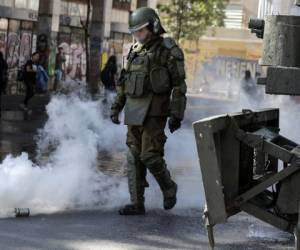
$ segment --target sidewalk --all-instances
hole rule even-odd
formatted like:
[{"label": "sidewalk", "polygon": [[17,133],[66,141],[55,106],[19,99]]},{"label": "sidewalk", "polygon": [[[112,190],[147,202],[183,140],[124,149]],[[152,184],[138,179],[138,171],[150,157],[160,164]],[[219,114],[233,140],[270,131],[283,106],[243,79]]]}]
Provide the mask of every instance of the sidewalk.
[{"label": "sidewalk", "polygon": [[28,152],[31,157],[33,157],[35,149],[34,137],[36,134],[38,129],[42,128],[47,118],[45,108],[50,99],[48,95],[38,95],[33,98],[30,103],[29,107],[32,111],[31,113],[27,113],[20,109],[19,104],[23,102],[24,96],[4,95],[2,98],[1,109],[0,132],[0,158],[3,159],[7,154],[11,153],[16,155],[24,151]]}]

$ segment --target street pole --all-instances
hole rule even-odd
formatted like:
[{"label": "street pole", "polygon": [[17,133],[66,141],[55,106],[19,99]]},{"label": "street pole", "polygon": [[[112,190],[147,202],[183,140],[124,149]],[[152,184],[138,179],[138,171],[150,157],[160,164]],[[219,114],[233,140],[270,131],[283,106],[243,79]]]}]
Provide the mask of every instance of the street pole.
[{"label": "street pole", "polygon": [[90,93],[94,96],[99,92],[100,78],[101,59],[102,49],[102,45],[104,33],[104,20],[103,22],[104,16],[104,0],[89,0],[91,4],[91,22],[89,26],[89,51],[87,54],[87,63],[89,64],[87,73],[88,77],[88,86]]},{"label": "street pole", "polygon": [[40,54],[40,62],[48,71],[50,76],[54,75],[55,60],[56,52],[57,40],[57,36],[59,29],[60,5],[60,0],[50,0],[48,1],[40,1],[39,6],[39,14],[37,26],[37,31],[38,35],[37,42],[37,50]]}]

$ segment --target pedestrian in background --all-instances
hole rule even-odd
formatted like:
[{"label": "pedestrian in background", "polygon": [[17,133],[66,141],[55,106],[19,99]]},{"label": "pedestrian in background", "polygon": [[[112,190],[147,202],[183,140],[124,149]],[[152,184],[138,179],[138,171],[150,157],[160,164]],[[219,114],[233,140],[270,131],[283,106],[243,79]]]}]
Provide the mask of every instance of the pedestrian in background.
[{"label": "pedestrian in background", "polygon": [[242,89],[243,89],[245,93],[251,96],[255,95],[256,93],[256,83],[254,79],[252,78],[251,73],[249,70],[246,70],[245,73],[245,75],[242,81]]},{"label": "pedestrian in background", "polygon": [[112,55],[114,56],[110,56],[104,68],[101,73],[101,80],[105,88],[106,92],[115,92],[116,90],[117,71],[117,61],[116,56]]},{"label": "pedestrian in background", "polygon": [[5,60],[2,52],[0,52],[0,116],[1,118],[2,102],[2,95],[6,93],[6,90],[8,78],[8,66],[6,61]]},{"label": "pedestrian in background", "polygon": [[44,66],[38,65],[37,68],[37,92],[42,93],[46,93],[48,89],[48,85],[49,77],[47,73],[43,67]]},{"label": "pedestrian in background", "polygon": [[33,53],[30,60],[28,60],[24,66],[24,75],[23,80],[26,88],[26,92],[24,101],[20,106],[23,110],[28,111],[28,103],[30,99],[34,96],[35,92],[35,88],[37,84],[37,79],[36,81],[37,75],[36,77],[37,71],[37,69],[39,61],[39,54],[40,53],[37,52]]},{"label": "pedestrian in background", "polygon": [[58,48],[58,53],[56,54],[55,71],[55,78],[54,87],[54,91],[57,90],[57,89],[60,84],[62,80],[64,75],[66,59],[63,48],[61,47]]},{"label": "pedestrian in background", "polygon": [[104,98],[102,104],[103,102],[103,113],[104,117],[109,117],[110,115],[110,107],[112,103],[114,95],[116,92],[117,71],[117,60],[116,56],[112,55],[114,56],[110,56],[104,68],[101,73],[101,80],[103,84],[104,88]]},{"label": "pedestrian in background", "polygon": [[6,60],[5,60],[2,52],[0,52],[0,78],[1,94],[5,94],[6,92],[7,83],[8,79],[8,66]]}]

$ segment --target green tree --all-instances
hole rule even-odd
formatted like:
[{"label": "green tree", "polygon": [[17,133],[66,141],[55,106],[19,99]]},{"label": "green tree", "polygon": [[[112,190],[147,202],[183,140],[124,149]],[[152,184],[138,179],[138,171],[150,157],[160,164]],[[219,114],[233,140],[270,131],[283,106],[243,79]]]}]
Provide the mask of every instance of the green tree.
[{"label": "green tree", "polygon": [[222,26],[225,15],[224,10],[229,0],[170,0],[168,4],[159,5],[158,8],[162,16],[162,21],[168,30],[168,31],[178,42],[181,40],[193,40],[197,41],[206,31],[207,27],[212,26]]}]

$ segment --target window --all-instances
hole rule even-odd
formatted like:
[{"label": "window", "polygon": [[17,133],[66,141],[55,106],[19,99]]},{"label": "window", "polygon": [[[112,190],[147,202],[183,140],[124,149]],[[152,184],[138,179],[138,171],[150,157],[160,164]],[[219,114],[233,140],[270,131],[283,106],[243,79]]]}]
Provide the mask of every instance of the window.
[{"label": "window", "polygon": [[26,30],[32,30],[33,28],[33,22],[27,21],[22,21],[21,25],[21,29]]},{"label": "window", "polygon": [[259,1],[258,18],[260,18],[264,19],[267,15],[271,15],[272,14],[273,6],[272,0],[261,0]]},{"label": "window", "polygon": [[11,32],[18,33],[20,26],[20,22],[21,21],[17,20],[10,19],[9,22],[9,31]]},{"label": "window", "polygon": [[81,17],[81,19],[86,19],[87,15],[87,4],[76,1],[70,1],[62,0],[61,3],[61,15]]},{"label": "window", "polygon": [[61,6],[60,10],[60,14],[63,15],[68,15],[69,11],[68,13],[68,2],[66,1],[61,1],[61,5],[59,6]]},{"label": "window", "polygon": [[148,0],[138,0],[137,3],[137,8],[143,7],[147,7],[148,5]]},{"label": "window", "polygon": [[110,36],[112,40],[117,41],[123,43],[133,42],[132,41],[132,35],[125,33],[118,32],[114,32],[112,31]]},{"label": "window", "polygon": [[111,32],[111,36],[113,39],[114,40],[123,41],[123,33],[117,32]]},{"label": "window", "polygon": [[87,5],[85,4],[78,4],[78,13],[79,13],[81,17],[87,17]]},{"label": "window", "polygon": [[243,9],[242,5],[238,4],[228,4],[227,8],[225,9],[225,13],[226,17],[224,20],[225,27],[228,28],[238,28],[238,29],[242,27],[243,15]]},{"label": "window", "polygon": [[8,20],[4,18],[0,18],[0,30],[2,30],[6,31],[8,27]]},{"label": "window", "polygon": [[128,10],[128,12],[131,8],[131,0],[113,0],[113,8],[125,10]]},{"label": "window", "polygon": [[10,0],[0,0],[0,5],[3,6],[13,7],[13,2]]},{"label": "window", "polygon": [[68,13],[70,16],[80,16],[79,9],[79,4],[70,2],[69,4]]},{"label": "window", "polygon": [[15,7],[18,8],[26,8],[27,6],[27,0],[15,0]]},{"label": "window", "polygon": [[8,24],[8,20],[3,18],[1,18],[0,21],[0,51],[4,54],[2,55],[6,56],[6,39]]},{"label": "window", "polygon": [[39,7],[39,0],[27,0],[28,2],[27,8],[33,10],[38,11]]},{"label": "window", "polygon": [[[38,11],[39,5],[39,0],[14,0],[14,6],[16,8],[30,9],[33,10]],[[9,1],[12,2],[13,2],[13,1]],[[11,4],[10,5],[11,7]]]}]

